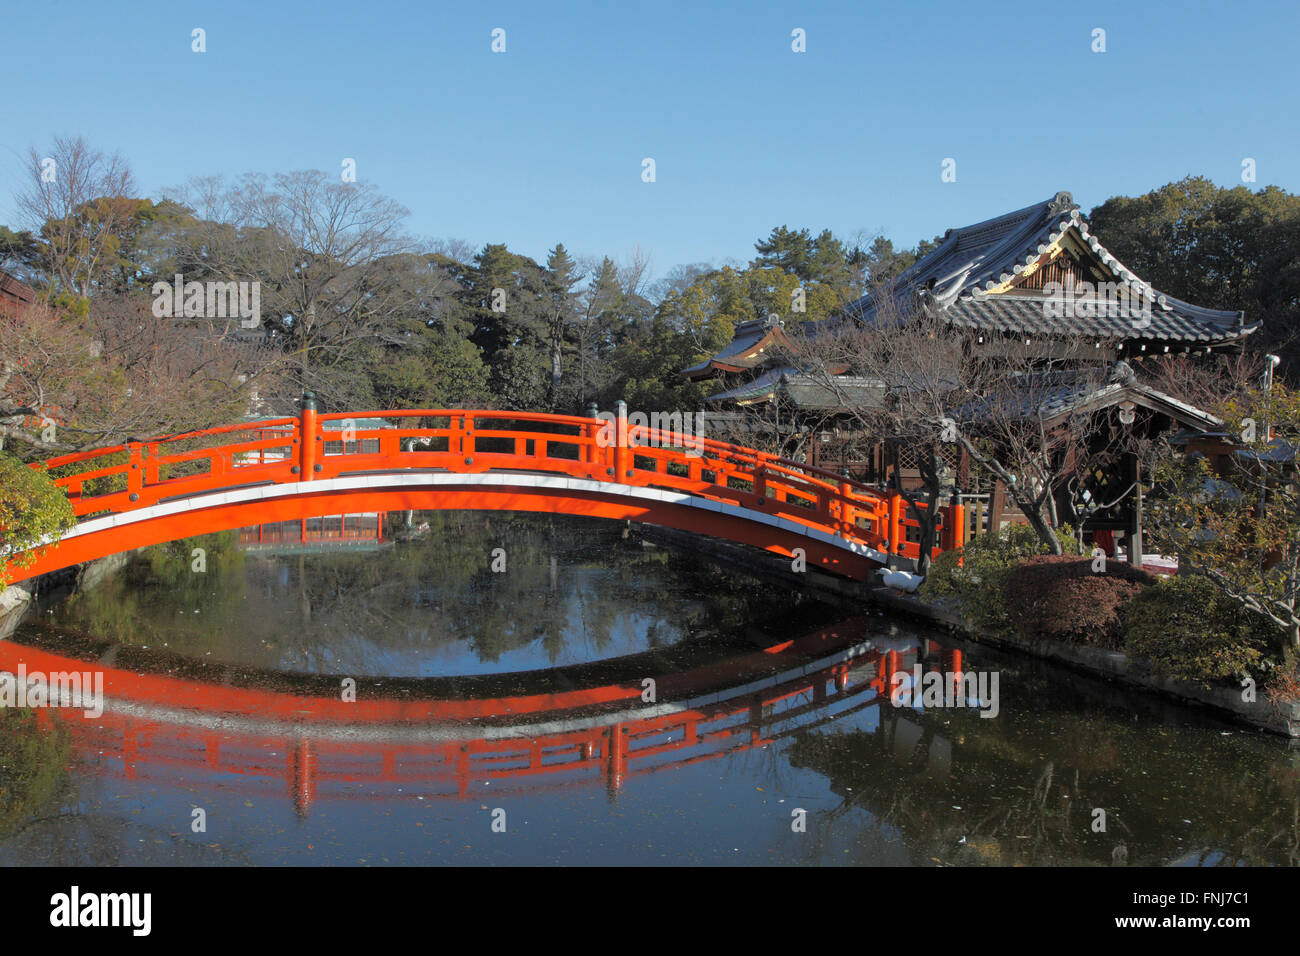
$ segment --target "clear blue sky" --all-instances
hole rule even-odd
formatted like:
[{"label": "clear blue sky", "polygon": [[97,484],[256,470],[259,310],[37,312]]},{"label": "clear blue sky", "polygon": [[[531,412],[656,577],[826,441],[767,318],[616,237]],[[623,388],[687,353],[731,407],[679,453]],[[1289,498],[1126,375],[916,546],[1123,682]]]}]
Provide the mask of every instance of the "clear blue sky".
[{"label": "clear blue sky", "polygon": [[[1069,190],[1086,209],[1115,194],[1137,194],[1192,173],[1229,186],[1240,182],[1242,158],[1256,159],[1259,182],[1300,192],[1299,5],[1293,2],[910,3],[651,3],[237,2],[0,2],[8,93],[0,136],[0,223],[14,225],[22,155],[59,134],[77,134],[128,159],[146,196],[196,175],[318,168],[337,172],[344,157],[356,158],[358,174],[410,208],[413,235],[499,242],[539,260],[560,240],[576,255],[624,255],[640,243],[659,277],[678,262],[748,260],[755,240],[776,225],[883,233],[902,245]],[[206,29],[207,53],[191,53],[191,29]],[[791,52],[792,29],[806,30],[807,53]],[[495,27],[507,30],[504,55],[489,50]],[[941,162],[956,159],[957,182],[941,183]],[[657,183],[640,180],[645,156],[657,162]],[[1095,27],[1105,28],[1107,53],[1090,50]]]}]

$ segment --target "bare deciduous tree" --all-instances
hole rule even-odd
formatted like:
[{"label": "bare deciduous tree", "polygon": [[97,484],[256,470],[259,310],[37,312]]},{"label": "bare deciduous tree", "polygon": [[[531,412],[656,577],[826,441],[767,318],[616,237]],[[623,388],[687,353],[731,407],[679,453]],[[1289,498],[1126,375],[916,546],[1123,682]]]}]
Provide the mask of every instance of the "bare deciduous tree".
[{"label": "bare deciduous tree", "polygon": [[182,271],[200,277],[260,282],[263,320],[283,344],[292,360],[291,379],[295,388],[310,388],[342,405],[357,402],[342,366],[354,359],[359,348],[382,339],[381,331],[397,323],[410,308],[409,270],[393,267],[392,259],[410,251],[413,245],[401,230],[408,211],[369,184],[344,183],[321,171],[300,171],[268,177],[251,173],[222,191],[209,180],[198,180],[175,192],[174,198],[194,208],[225,211],[225,221],[204,221],[190,231],[177,255]]},{"label": "bare deciduous tree", "polygon": [[110,267],[117,238],[134,214],[139,201],[131,197],[135,187],[129,165],[117,154],[107,155],[90,147],[83,138],[57,137],[47,154],[31,149],[27,161],[28,187],[16,198],[19,211],[44,241],[47,267],[56,290],[88,298],[103,273]]},{"label": "bare deciduous tree", "polygon": [[87,318],[40,306],[0,317],[0,443],[8,442],[21,454],[36,458],[229,423],[246,410],[248,391],[265,377],[267,359],[236,345],[214,342],[203,330],[156,318],[143,297],[102,297],[95,300]]},{"label": "bare deciduous tree", "polygon": [[1111,465],[1129,449],[1122,443],[1091,444],[1098,408],[1089,398],[1107,383],[1107,371],[1093,357],[1092,343],[1066,337],[1026,340],[955,327],[940,313],[901,303],[888,286],[877,288],[875,307],[867,324],[847,320],[832,327],[791,334],[790,363],[836,397],[840,415],[852,423],[866,444],[887,438],[895,450],[905,444],[914,453],[922,485],[915,491],[900,489],[921,529],[924,543],[934,542],[935,509],[919,507],[939,500],[945,446],[961,448],[970,463],[997,481],[1054,554],[1062,551],[1056,532],[1070,515],[1060,515],[1057,502],[1068,492],[1083,495],[1082,483],[1069,484],[1084,464],[1093,469]]}]

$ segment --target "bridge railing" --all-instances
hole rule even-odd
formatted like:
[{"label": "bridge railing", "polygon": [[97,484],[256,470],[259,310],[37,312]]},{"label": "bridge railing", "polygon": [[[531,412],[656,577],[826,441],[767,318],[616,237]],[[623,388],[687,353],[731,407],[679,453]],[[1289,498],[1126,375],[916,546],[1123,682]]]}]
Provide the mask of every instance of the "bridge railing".
[{"label": "bridge railing", "polygon": [[[913,559],[919,557],[919,526],[901,497],[812,466],[713,439],[619,421],[539,413],[484,410],[429,409],[320,414],[308,406],[299,417],[242,423],[63,456],[44,462],[80,517],[129,511],[170,499],[245,486],[319,480],[357,473],[403,469],[472,473],[496,471],[557,474],[599,482],[659,488],[729,503],[832,533],[885,553]],[[952,520],[944,508],[938,551],[959,545],[961,522]]]}]

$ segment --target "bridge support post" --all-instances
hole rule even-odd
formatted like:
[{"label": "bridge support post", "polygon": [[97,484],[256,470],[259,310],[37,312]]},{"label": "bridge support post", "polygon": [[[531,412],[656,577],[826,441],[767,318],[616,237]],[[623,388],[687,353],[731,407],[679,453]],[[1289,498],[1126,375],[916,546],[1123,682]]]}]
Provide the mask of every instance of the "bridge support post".
[{"label": "bridge support post", "polygon": [[302,406],[299,425],[299,439],[300,443],[299,456],[299,479],[303,481],[312,480],[317,467],[317,444],[319,436],[317,426],[317,408],[316,399],[312,391],[304,391],[302,399]]},{"label": "bridge support post", "polygon": [[584,465],[599,465],[599,457],[597,452],[600,429],[604,423],[599,420],[599,409],[595,401],[590,401],[586,408],[586,417],[593,420],[593,423],[581,426],[580,436],[585,440],[581,448],[580,460]]},{"label": "bridge support post", "polygon": [[857,516],[853,501],[852,489],[848,480],[841,482],[839,487],[840,495],[840,516],[843,523],[843,533],[851,535],[855,533]]},{"label": "bridge support post", "polygon": [[753,492],[758,507],[765,507],[767,500],[767,455],[761,452],[756,457],[756,462],[753,473]]},{"label": "bridge support post", "polygon": [[903,500],[900,493],[892,492],[889,501],[889,547],[891,555],[901,555],[904,550],[905,537],[903,533],[902,515],[903,509]]}]

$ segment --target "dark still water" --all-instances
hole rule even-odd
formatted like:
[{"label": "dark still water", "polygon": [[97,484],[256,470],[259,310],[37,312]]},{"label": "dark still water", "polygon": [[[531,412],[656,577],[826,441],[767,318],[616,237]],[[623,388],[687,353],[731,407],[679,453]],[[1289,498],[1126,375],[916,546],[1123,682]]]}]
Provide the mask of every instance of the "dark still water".
[{"label": "dark still water", "polygon": [[[1065,864],[1294,865],[1300,858],[1300,755],[1283,739],[1227,725],[1066,671],[962,643],[876,611],[851,613],[684,551],[645,547],[616,524],[546,516],[416,514],[414,538],[394,541],[406,516],[391,514],[378,541],[377,520],[352,519],[354,537],[303,543],[298,525],[177,542],[133,555],[121,569],[72,596],[48,594],[10,640],[0,642],[0,671],[102,675],[102,699],[84,695],[75,706],[0,709],[0,859],[9,864],[792,864],[957,865]],[[923,693],[890,696],[921,673]]]}]

